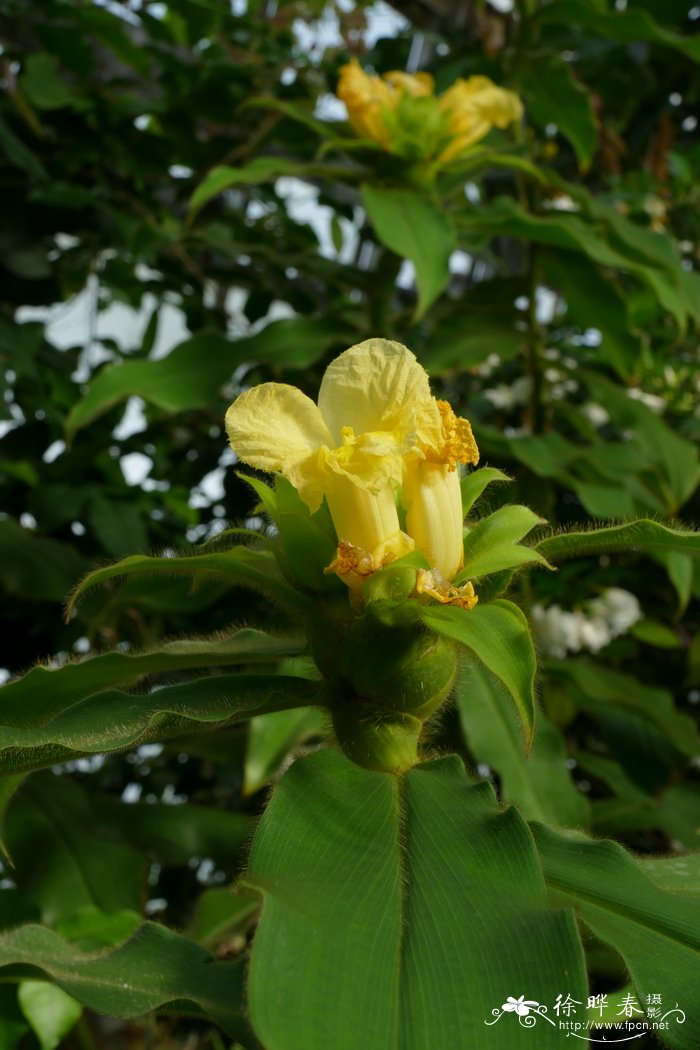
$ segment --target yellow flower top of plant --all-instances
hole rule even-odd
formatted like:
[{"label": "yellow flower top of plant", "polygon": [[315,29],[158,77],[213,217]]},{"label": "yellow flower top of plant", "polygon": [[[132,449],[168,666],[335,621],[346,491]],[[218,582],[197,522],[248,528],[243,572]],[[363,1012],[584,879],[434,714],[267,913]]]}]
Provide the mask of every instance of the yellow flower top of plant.
[{"label": "yellow flower top of plant", "polygon": [[[332,568],[352,587],[384,564],[418,547],[434,570],[447,582],[462,565],[462,516],[457,462],[478,462],[478,452],[468,421],[456,417],[447,403],[437,401],[431,394],[427,374],[407,347],[383,339],[371,339],[350,348],[332,362],[322,380],[317,404],[294,386],[267,382],[240,395],[226,413],[226,428],[231,447],[247,465],[286,476],[313,513],[326,498],[340,545]],[[402,531],[396,506],[399,488],[407,511],[407,529]]]},{"label": "yellow flower top of plant", "polygon": [[501,129],[522,118],[523,108],[520,98],[512,91],[500,88],[485,76],[472,76],[467,80],[459,78],[439,99],[440,108],[447,115],[449,131],[453,137],[452,141],[443,151],[438,159],[445,162],[460,154],[484,137],[494,126]]},{"label": "yellow flower top of plant", "polygon": [[347,107],[349,122],[358,136],[375,141],[387,149],[391,148],[389,133],[385,123],[385,114],[396,109],[402,94],[414,97],[432,95],[434,84],[429,74],[410,75],[399,71],[388,73],[382,78],[365,73],[355,58],[350,63],[342,67],[340,71],[337,94]]},{"label": "yellow flower top of plant", "polygon": [[376,142],[386,150],[408,159],[433,160],[443,164],[467,151],[494,127],[503,128],[522,117],[523,109],[520,99],[514,92],[500,88],[487,77],[477,76],[457,80],[442,96],[435,96],[433,78],[427,73],[408,74],[396,70],[377,77],[366,73],[354,59],[340,70],[337,94],[347,107],[350,125],[359,137]]}]

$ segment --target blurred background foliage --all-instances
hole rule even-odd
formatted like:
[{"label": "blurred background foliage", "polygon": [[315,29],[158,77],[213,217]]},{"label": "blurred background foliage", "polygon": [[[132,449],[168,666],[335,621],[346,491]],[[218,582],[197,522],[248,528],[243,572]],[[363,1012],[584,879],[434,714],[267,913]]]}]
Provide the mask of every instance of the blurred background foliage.
[{"label": "blurred background foliage", "polygon": [[[216,577],[194,589],[184,577],[135,579],[93,590],[66,625],[61,604],[82,573],[131,552],[166,552],[215,539],[230,524],[265,532],[254,490],[237,476],[222,426],[225,408],[240,389],[263,380],[289,381],[314,396],[327,361],[355,342],[377,334],[406,343],[430,372],[436,391],[472,420],[483,460],[516,480],[488,489],[487,507],[523,501],[556,528],[640,516],[698,522],[700,254],[699,9],[687,0],[567,0],[504,2],[425,0],[402,4],[284,2],[0,0],[0,248],[0,352],[3,368],[0,571],[5,613],[0,662],[7,678],[35,663],[110,649],[137,650],[188,631],[204,635],[239,625],[282,626],[280,610]],[[528,766],[518,752],[516,720],[487,682],[469,682],[469,698],[445,713],[435,743],[461,752],[476,775],[488,776],[527,816],[614,836],[641,853],[681,851],[698,846],[698,786],[693,715],[700,696],[699,572],[689,555],[627,555],[571,560],[554,575],[541,571],[515,582],[540,639],[542,726]],[[269,784],[297,748],[318,743],[325,729],[314,712],[294,711],[253,720],[251,726],[73,764],[58,778],[38,773],[18,791],[7,811],[6,837],[13,860],[0,891],[0,923],[36,917],[86,946],[119,942],[142,909],[228,959],[244,950],[256,906],[223,890],[240,871],[245,844]],[[334,91],[339,68],[353,55],[372,71],[428,69],[442,91],[458,77],[482,74],[522,95],[523,128],[493,133],[474,153],[427,184],[418,167],[353,139]],[[61,1032],[46,1032],[31,988],[18,1000],[9,985],[0,989],[5,1020],[0,1045],[140,1046],[223,1046],[207,1024],[164,1019],[105,1028],[54,1003],[48,1014],[66,1018]],[[601,981],[618,965],[597,946]],[[179,680],[175,671],[147,683]]]}]

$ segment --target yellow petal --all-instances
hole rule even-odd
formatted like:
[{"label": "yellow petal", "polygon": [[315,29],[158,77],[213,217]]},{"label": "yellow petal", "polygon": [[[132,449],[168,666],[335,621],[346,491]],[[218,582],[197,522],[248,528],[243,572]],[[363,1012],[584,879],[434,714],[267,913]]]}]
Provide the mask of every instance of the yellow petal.
[{"label": "yellow petal", "polygon": [[523,109],[521,100],[514,92],[500,88],[485,76],[474,76],[467,80],[459,79],[440,97],[439,106],[448,115],[450,131],[456,139],[444,149],[439,159],[444,162],[450,159],[484,137],[493,126],[503,128],[522,117]]},{"label": "yellow petal", "polygon": [[336,94],[346,104],[349,122],[358,136],[376,141],[385,146],[389,145],[388,134],[383,124],[382,113],[384,108],[393,106],[396,94],[383,79],[366,73],[354,58],[351,62],[341,67]]},{"label": "yellow petal", "polygon": [[364,451],[385,456],[392,447],[399,455],[418,450],[421,446],[439,442],[442,424],[436,402],[430,393],[428,377],[412,353],[401,344],[382,339],[369,339],[350,348],[332,362],[324,375],[319,395],[319,406],[322,415],[334,438],[334,445],[341,445],[344,430],[351,428]]},{"label": "yellow petal", "polygon": [[266,383],[248,390],[238,397],[228,409],[225,422],[230,445],[242,461],[261,470],[282,473],[297,489],[301,497],[314,512],[322,500],[325,484],[323,448],[334,443],[317,406],[297,388],[284,384]]},{"label": "yellow petal", "polygon": [[388,553],[397,556],[413,549],[413,545],[401,531],[397,511],[395,493],[387,485],[377,493],[371,493],[343,477],[335,476],[330,481],[326,494],[327,500],[339,542],[346,542],[369,553],[377,562],[377,568]]},{"label": "yellow petal", "polygon": [[428,96],[434,92],[434,82],[433,78],[430,74],[422,72],[414,74],[409,74],[402,71],[393,71],[384,75],[384,79],[389,85],[414,97]]},{"label": "yellow petal", "polygon": [[363,579],[387,563],[413,550],[414,543],[400,528],[394,491],[386,486],[374,495],[343,477],[337,475],[332,478],[326,496],[339,543],[336,557],[326,571],[337,573],[349,587],[359,590]]},{"label": "yellow petal", "polygon": [[403,471],[403,458],[393,447],[385,454],[364,451],[359,445],[345,445],[340,448],[324,451],[323,456],[326,469],[329,474],[339,476],[357,487],[374,494],[384,489],[390,490],[393,497],[401,483]]},{"label": "yellow petal", "polygon": [[415,543],[416,548],[424,554],[431,568],[437,569],[443,578],[449,582],[463,565],[463,517],[459,474],[446,463],[435,463],[424,460],[415,459],[406,466],[402,496],[402,503],[406,510],[406,530]]}]

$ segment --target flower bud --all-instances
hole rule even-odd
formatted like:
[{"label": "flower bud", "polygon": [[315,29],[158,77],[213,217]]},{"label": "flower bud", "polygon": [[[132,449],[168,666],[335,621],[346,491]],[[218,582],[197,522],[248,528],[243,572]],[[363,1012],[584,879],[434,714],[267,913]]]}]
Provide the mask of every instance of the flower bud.
[{"label": "flower bud", "polygon": [[366,768],[395,772],[408,768],[418,760],[418,743],[423,724],[449,695],[457,672],[457,646],[450,640],[432,633],[412,617],[412,603],[375,601],[368,604],[361,616],[350,619],[334,619],[328,610],[314,622],[311,633],[315,658],[328,682],[328,700],[338,741],[349,758]]}]

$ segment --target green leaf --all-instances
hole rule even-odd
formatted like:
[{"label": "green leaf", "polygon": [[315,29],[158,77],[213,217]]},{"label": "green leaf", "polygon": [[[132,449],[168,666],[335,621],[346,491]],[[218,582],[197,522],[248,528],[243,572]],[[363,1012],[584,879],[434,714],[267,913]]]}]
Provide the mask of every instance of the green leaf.
[{"label": "green leaf", "polygon": [[[693,304],[688,301],[687,290],[679,275],[683,272],[675,260],[668,259],[665,252],[660,256],[640,258],[637,252],[614,236],[614,232],[596,217],[587,218],[582,215],[561,212],[541,217],[527,212],[510,197],[498,197],[487,205],[461,213],[458,224],[469,236],[480,235],[515,237],[583,254],[600,265],[629,272],[638,276],[653,292],[662,307],[672,315],[681,331],[685,328],[688,313],[693,311]],[[666,245],[666,238],[656,234],[650,234],[658,240]]]},{"label": "green leaf", "polygon": [[365,184],[362,189],[363,204],[381,242],[398,255],[411,261],[415,267],[418,290],[418,300],[415,317],[419,319],[445,288],[450,280],[449,259],[455,247],[455,234],[444,210],[431,198],[416,191],[400,189],[382,189]]},{"label": "green leaf", "polygon": [[291,750],[299,745],[308,737],[321,734],[326,730],[327,720],[318,708],[300,708],[295,710],[282,711],[253,718],[250,723],[247,749],[244,770],[244,795],[251,795],[266,785],[279,771]]},{"label": "green leaf", "polygon": [[0,855],[8,864],[12,865],[12,858],[7,848],[5,826],[7,809],[12,799],[24,780],[24,774],[16,774],[18,775],[0,777]]},{"label": "green leaf", "polygon": [[603,716],[612,706],[632,714],[654,726],[667,736],[682,754],[692,758],[698,754],[698,730],[692,718],[679,712],[675,707],[670,691],[642,683],[632,676],[616,671],[585,658],[569,658],[565,661],[549,661],[548,665],[552,673],[569,682],[571,699],[581,708]]},{"label": "green leaf", "polygon": [[684,613],[690,599],[694,572],[695,560],[688,554],[673,550],[656,550],[652,555],[665,569],[678,597],[677,615],[680,616]]},{"label": "green leaf", "polygon": [[645,618],[632,626],[628,632],[637,640],[652,646],[665,649],[673,649],[682,648],[683,643],[677,633],[661,622],[650,618]]},{"label": "green leaf", "polygon": [[295,121],[303,124],[322,137],[331,138],[336,138],[338,126],[336,122],[328,123],[313,117],[314,102],[307,103],[281,99],[274,96],[258,96],[246,100],[243,106],[275,110]]},{"label": "green leaf", "polygon": [[72,705],[69,699],[65,707],[43,723],[35,724],[20,709],[2,710],[0,729],[0,773],[10,773],[40,768],[91,754],[134,747],[142,743],[155,742],[214,725],[234,724],[259,714],[295,707],[304,707],[317,701],[318,683],[293,676],[235,674],[223,676],[212,676],[179,685],[160,688],[145,696],[114,690],[94,694]]},{"label": "green leaf", "polygon": [[504,361],[519,357],[527,338],[526,334],[517,328],[502,307],[497,317],[489,315],[485,310],[472,313],[469,309],[472,304],[463,300],[460,305],[464,312],[470,311],[471,322],[469,326],[464,325],[462,312],[456,324],[441,325],[432,333],[430,345],[421,352],[421,362],[432,375],[440,375],[450,371],[462,371],[483,363],[495,353]]},{"label": "green leaf", "polygon": [[527,507],[522,505],[509,505],[500,508],[480,521],[469,530],[465,539],[465,557],[475,557],[492,545],[515,544],[537,526],[544,524],[544,520]]},{"label": "green leaf", "polygon": [[662,832],[691,849],[700,848],[700,829],[696,818],[700,804],[700,792],[693,782],[681,782],[669,788],[665,786],[658,795],[650,795],[627,776],[617,761],[587,752],[577,752],[576,759],[582,769],[605,783],[614,794],[613,798],[598,799],[592,803],[594,833],[605,835],[619,835],[630,831],[637,832],[641,829],[649,829]]},{"label": "green leaf", "polygon": [[36,925],[20,926],[0,934],[0,974],[5,978],[36,976],[50,980],[87,1007],[110,1017],[130,1018],[176,1003],[180,1011],[186,1002],[189,1013],[215,1020],[229,1036],[246,1039],[246,1027],[241,1010],[243,977],[241,964],[232,962],[216,962],[206,950],[162,926],[146,921],[129,941],[114,950],[84,953],[52,930]]},{"label": "green leaf", "polygon": [[210,406],[240,364],[254,362],[274,363],[291,368],[305,368],[320,358],[331,344],[342,339],[343,329],[337,322],[305,317],[296,317],[272,322],[255,335],[232,341],[217,333],[201,333],[178,345],[167,357],[156,360],[132,360],[106,365],[92,381],[85,396],[71,409],[66,422],[66,433],[69,440],[81,429],[128,397],[137,396],[170,414]]},{"label": "green leaf", "polygon": [[463,513],[465,517],[469,515],[472,508],[487,487],[494,482],[508,482],[512,480],[508,475],[495,468],[489,467],[483,467],[464,476],[460,483]]},{"label": "green leaf", "polygon": [[225,551],[196,554],[189,556],[168,557],[130,556],[114,564],[91,572],[76,587],[67,604],[66,617],[70,617],[76,604],[90,588],[113,579],[137,576],[160,575],[214,575],[235,586],[249,587],[266,595],[289,608],[296,609],[304,607],[306,603],[304,596],[290,587],[281,577],[274,557],[271,553],[238,546]]},{"label": "green leaf", "polygon": [[340,591],[345,587],[335,574],[323,571],[334,559],[338,542],[328,506],[324,503],[312,514],[295,489],[283,476],[277,475],[275,479],[275,492],[274,519],[279,529],[279,540],[274,552],[280,567],[288,580],[302,591],[315,593],[320,592]]},{"label": "green leaf", "polygon": [[148,545],[148,537],[142,513],[137,503],[123,500],[111,500],[98,495],[90,502],[89,518],[92,528],[105,549],[114,557],[121,557],[138,550],[144,550]]},{"label": "green leaf", "polygon": [[28,149],[24,143],[12,130],[2,117],[0,117],[0,145],[5,155],[7,161],[26,172],[30,177],[38,183],[43,183],[49,180],[48,173],[34,153]]},{"label": "green leaf", "polygon": [[53,56],[40,52],[27,55],[20,81],[20,85],[33,105],[39,109],[50,110],[68,107],[83,108],[87,100],[78,98],[70,91],[66,82],[59,74]]},{"label": "green leaf", "polygon": [[547,566],[547,562],[537,550],[519,545],[518,541],[544,521],[528,508],[519,504],[500,508],[467,531],[464,542],[464,567],[456,578],[456,583],[535,562]]},{"label": "green leaf", "polygon": [[210,857],[219,864],[240,862],[251,831],[251,819],[247,814],[218,809],[189,802],[176,805],[156,802],[124,803],[113,797],[97,793],[93,799],[93,809],[101,822],[145,855],[153,857],[165,865],[185,865],[194,857]]},{"label": "green leaf", "polygon": [[645,405],[631,398],[617,385],[589,372],[585,377],[586,384],[592,392],[613,414],[617,425],[633,429],[643,462],[656,465],[662,508],[668,516],[675,514],[694,492],[700,481],[700,463],[696,446],[675,433],[669,426]]},{"label": "green leaf", "polygon": [[238,168],[223,165],[214,167],[205,177],[192,195],[189,205],[189,210],[191,217],[207,202],[227,189],[239,185],[255,185],[275,179],[282,175],[290,175],[302,178],[307,173],[308,165],[283,157],[261,156]]},{"label": "green leaf", "polygon": [[69,1033],[82,1015],[83,1008],[78,1002],[59,988],[45,982],[29,980],[20,982],[18,990],[18,1001],[21,1009],[38,1039],[41,1050],[54,1050]]},{"label": "green leaf", "polygon": [[494,149],[477,146],[472,146],[466,154],[456,158],[443,168],[443,176],[440,183],[450,186],[464,182],[474,171],[485,168],[504,168],[523,172],[541,184],[547,184],[549,180],[544,170],[527,157]]},{"label": "green leaf", "polygon": [[260,506],[256,510],[262,509],[269,519],[276,524],[278,515],[277,490],[276,482],[274,487],[268,484],[260,478],[240,472],[237,476],[251,487],[258,497],[260,501]]},{"label": "green leaf", "polygon": [[642,350],[642,338],[630,330],[626,300],[608,271],[601,270],[584,256],[548,250],[540,253],[538,261],[547,284],[561,292],[566,308],[566,323],[575,325],[584,331],[590,327],[590,318],[595,315],[596,325],[602,336],[599,353],[601,360],[613,366],[620,377],[626,380],[636,372]]},{"label": "green leaf", "polygon": [[586,88],[576,77],[570,63],[555,55],[532,54],[532,65],[518,74],[517,82],[527,103],[527,110],[533,121],[542,128],[549,124],[555,124],[572,145],[576,153],[580,168],[584,171],[588,169],[598,145],[598,129],[590,95]]},{"label": "green leaf", "polygon": [[0,983],[0,1016],[2,1020],[0,1027],[0,1050],[16,1050],[20,1045],[21,1038],[29,1032],[29,1027],[19,1007],[17,1000],[17,989],[13,985]]},{"label": "green leaf", "polygon": [[213,950],[223,942],[228,942],[231,938],[245,933],[255,919],[260,909],[257,895],[246,896],[241,892],[234,892],[230,889],[222,888],[206,889],[197,899],[192,917],[186,931],[190,938],[209,950]]},{"label": "green leaf", "polygon": [[62,602],[74,581],[90,568],[90,562],[69,545],[57,540],[37,535],[10,519],[0,520],[0,581],[7,592],[31,601]]},{"label": "green leaf", "polygon": [[463,644],[503,685],[515,704],[522,722],[527,746],[531,743],[534,730],[535,713],[534,680],[536,669],[536,659],[528,624],[523,612],[510,602],[500,599],[467,611],[453,606],[427,606],[420,609],[421,620],[431,629]]},{"label": "green leaf", "polygon": [[641,859],[639,863],[646,876],[650,879],[665,892],[692,898],[696,900],[700,899],[700,854],[697,853],[665,858],[654,857]]},{"label": "green leaf", "polygon": [[659,25],[647,11],[631,8],[623,11],[598,9],[587,0],[557,0],[538,10],[537,17],[540,22],[569,27],[573,24],[597,33],[604,39],[625,43],[635,43],[646,41],[678,50],[700,62],[700,35],[679,35]]},{"label": "green leaf", "polygon": [[141,911],[124,910],[105,912],[97,908],[87,908],[80,911],[70,918],[63,918],[58,926],[58,931],[75,945],[84,950],[96,950],[106,947],[113,947],[122,943],[134,934],[142,922]]},{"label": "green leaf", "polygon": [[[633,499],[629,493],[621,489],[613,487],[607,484],[599,484],[576,481],[573,485],[576,493],[585,509],[593,518],[604,519],[624,519],[633,518],[638,510]],[[600,456],[601,452],[596,451],[596,455]]]},{"label": "green leaf", "polygon": [[[362,770],[328,749],[295,762],[276,791],[253,841],[247,882],[262,893],[264,903],[251,957],[249,992],[252,1023],[264,1045],[281,1050],[385,1050],[389,1047],[458,1047],[478,1044],[480,1050],[532,1050],[532,1035],[508,1016],[494,1026],[492,1012],[521,989],[544,1001],[556,999],[563,975],[578,1000],[586,995],[581,948],[568,915],[546,909],[541,874],[523,822],[515,811],[499,812],[489,784],[470,785],[456,756],[417,766],[401,777]],[[549,1026],[537,1036],[540,1050],[560,1047],[560,1033]]]},{"label": "green leaf", "polygon": [[[14,864],[14,879],[19,887],[40,904],[43,921],[51,925],[73,918],[82,911],[94,909],[107,913],[122,910],[140,911],[147,872],[146,861],[136,850],[119,841],[111,832],[98,824],[88,794],[68,777],[48,773],[28,778],[9,808],[7,816],[7,840]],[[37,862],[37,843],[41,843],[41,861]]]},{"label": "green leaf", "polygon": [[5,711],[21,710],[26,724],[30,719],[45,720],[69,705],[108,687],[123,686],[134,683],[144,676],[160,673],[272,661],[301,652],[305,646],[301,640],[276,637],[255,629],[243,628],[227,636],[208,639],[188,639],[164,643],[157,649],[140,653],[110,652],[58,667],[35,666],[23,677],[5,685],[0,692]]},{"label": "green leaf", "polygon": [[455,694],[461,725],[471,752],[476,759],[489,765],[499,775],[503,800],[515,803],[525,818],[566,827],[587,827],[589,820],[587,799],[574,787],[567,765],[567,753],[561,733],[538,712],[536,733],[529,755],[525,755],[521,728],[513,705],[500,684],[481,664],[471,661],[465,663],[459,675]]},{"label": "green leaf", "polygon": [[664,1009],[673,1009],[677,1003],[685,1015],[683,1021],[672,1016],[669,1028],[661,1033],[666,1044],[676,1050],[694,1050],[700,1043],[700,1018],[695,1008],[697,989],[700,979],[700,904],[665,893],[644,875],[642,868],[617,843],[572,838],[535,824],[533,831],[544,869],[545,879],[556,900],[570,905],[599,938],[618,952],[624,960],[642,1003],[647,995],[660,993]]},{"label": "green leaf", "polygon": [[690,554],[700,554],[700,533],[682,529],[672,528],[648,519],[634,521],[599,529],[565,532],[547,537],[537,543],[536,548],[547,560],[555,563],[566,559],[619,551],[652,554],[674,551]]}]

